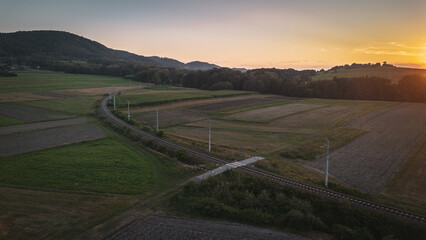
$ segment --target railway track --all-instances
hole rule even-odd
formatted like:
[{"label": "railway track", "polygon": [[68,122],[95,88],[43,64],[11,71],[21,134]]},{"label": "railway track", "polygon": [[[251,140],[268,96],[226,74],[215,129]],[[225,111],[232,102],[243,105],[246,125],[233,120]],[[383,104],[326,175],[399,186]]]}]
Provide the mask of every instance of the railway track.
[{"label": "railway track", "polygon": [[[424,224],[426,223],[426,217],[421,215],[416,214],[402,210],[387,206],[369,201],[348,195],[323,188],[318,187],[299,182],[265,171],[248,166],[238,168],[239,170],[248,174],[255,176],[267,178],[280,184],[290,186],[324,196],[336,200],[346,200],[358,206],[374,210],[379,210],[391,215],[400,217]],[[107,104],[109,97],[105,97],[102,101],[100,107],[101,112],[109,121],[118,126],[127,128],[134,133],[139,135],[145,138],[153,140],[169,148],[177,150],[178,149],[185,149],[188,154],[194,157],[197,157],[203,160],[219,164],[226,164],[230,162],[227,160],[188,148],[143,131],[133,126],[118,118],[109,111]]]}]

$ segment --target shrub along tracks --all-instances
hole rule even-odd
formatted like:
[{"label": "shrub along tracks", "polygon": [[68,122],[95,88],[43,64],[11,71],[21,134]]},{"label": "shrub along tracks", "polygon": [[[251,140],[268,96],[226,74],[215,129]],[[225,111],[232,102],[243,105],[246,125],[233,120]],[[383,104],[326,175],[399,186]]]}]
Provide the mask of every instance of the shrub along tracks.
[{"label": "shrub along tracks", "polygon": [[[424,216],[402,210],[376,203],[341,193],[295,181],[290,179],[279,176],[275,174],[264,171],[251,166],[239,167],[239,170],[253,176],[264,177],[284,185],[292,186],[298,189],[304,190],[337,200],[346,200],[357,206],[369,209],[382,211],[393,216],[402,217],[409,220],[425,224],[426,222],[426,217]],[[129,124],[112,114],[108,109],[107,104],[109,97],[105,97],[101,102],[100,109],[101,114],[106,117],[106,119],[117,126],[126,128],[133,133],[143,138],[152,140],[166,147],[174,150],[185,149],[189,156],[198,158],[202,160],[219,164],[226,164],[230,162],[227,160],[185,147],[143,131]]]}]

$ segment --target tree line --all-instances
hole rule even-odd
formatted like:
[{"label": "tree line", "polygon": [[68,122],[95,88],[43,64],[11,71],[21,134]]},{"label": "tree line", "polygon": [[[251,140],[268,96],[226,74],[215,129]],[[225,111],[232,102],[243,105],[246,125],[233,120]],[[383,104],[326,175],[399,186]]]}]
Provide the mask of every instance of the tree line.
[{"label": "tree line", "polygon": [[401,101],[418,102],[426,102],[426,78],[418,75],[408,75],[404,77],[396,84],[392,84],[391,80],[372,76],[347,78],[343,77],[336,77],[330,80],[323,80],[313,81],[311,76],[315,75],[315,71],[311,70],[298,71],[291,69],[280,70],[276,69],[259,69],[248,71],[245,73],[228,69],[222,68],[204,71],[191,72],[183,76],[182,83],[183,86],[208,90],[219,90],[227,89],[253,91],[261,93],[274,94],[297,97],[340,99],[367,100]]},{"label": "tree line", "polygon": [[[104,75],[123,77],[141,82],[147,82],[155,84],[167,84],[207,90],[242,90],[296,97],[363,100],[403,101],[414,102],[426,102],[426,77],[418,75],[408,75],[404,77],[396,84],[387,79],[371,76],[347,78],[343,77],[336,77],[330,80],[323,80],[313,81],[312,77],[316,75],[316,70],[305,70],[299,71],[292,69],[260,69],[250,70],[244,73],[240,71],[227,68],[217,68],[205,71],[194,71],[169,67],[159,67],[147,65],[143,63],[102,63],[70,61],[60,61],[52,59],[25,58],[25,64],[32,67],[55,71],[70,73]],[[5,64],[10,66],[11,62]]]}]

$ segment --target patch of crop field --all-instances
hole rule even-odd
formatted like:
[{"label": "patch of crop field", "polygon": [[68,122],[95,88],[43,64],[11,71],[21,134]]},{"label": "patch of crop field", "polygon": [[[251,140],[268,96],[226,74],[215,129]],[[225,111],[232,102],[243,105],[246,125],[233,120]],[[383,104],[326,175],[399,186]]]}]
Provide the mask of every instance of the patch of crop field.
[{"label": "patch of crop field", "polygon": [[136,85],[139,83],[121,78],[105,76],[74,74],[68,74],[56,72],[40,71],[34,71],[32,72],[20,72],[17,77],[9,78],[11,77],[0,77],[0,93],[15,92],[44,92],[57,90],[70,89],[94,88],[105,87],[116,87],[128,85]]},{"label": "patch of crop field", "polygon": [[106,137],[105,133],[96,127],[91,125],[76,125],[74,126],[61,127],[42,130],[34,131],[4,135],[0,136],[0,142],[3,142],[0,146],[0,156],[2,157],[49,148],[62,145]]},{"label": "patch of crop field", "polygon": [[[275,151],[282,148],[303,140],[309,137],[308,135],[295,133],[279,133],[248,130],[226,129],[217,128],[216,121],[212,120],[212,143],[214,151],[218,154],[228,154],[228,149],[232,149],[238,152],[241,152],[243,156],[258,154],[265,154],[271,151]],[[201,127],[177,126],[165,129],[167,132],[189,142],[193,141],[204,144],[207,150],[208,138],[208,127]],[[206,122],[202,125],[207,125],[207,120]]]},{"label": "patch of crop field", "polygon": [[60,147],[1,158],[0,183],[3,185],[29,187],[41,189],[62,190],[77,192],[87,192],[147,195],[182,181],[181,177],[187,173],[185,169],[180,169],[173,161],[160,159],[149,152],[141,149],[137,151],[113,138],[97,140],[79,143]]},{"label": "patch of crop field", "polygon": [[[207,115],[199,112],[190,111],[182,109],[176,110],[158,111],[159,121],[159,127],[161,128],[184,123],[202,120],[207,118]],[[156,125],[156,115],[157,111],[148,112],[140,113],[134,116],[137,121],[143,122],[147,122],[151,126]]]},{"label": "patch of crop field", "polygon": [[10,126],[19,124],[24,123],[22,120],[12,119],[14,118],[5,117],[0,115],[0,127]]},{"label": "patch of crop field", "polygon": [[225,97],[246,94],[251,94],[251,92],[235,91],[231,90],[211,91],[203,91],[199,90],[194,92],[192,91],[179,91],[172,90],[168,91],[158,91],[154,94],[145,94],[142,92],[139,94],[132,93],[130,94],[125,93],[116,98],[116,103],[119,108],[127,107],[127,99],[130,103],[130,106],[134,107],[151,105],[155,105],[186,100],[203,99],[210,98]]},{"label": "patch of crop field", "polygon": [[229,117],[226,118],[230,119],[243,121],[264,122],[269,122],[276,119],[302,112],[314,109],[325,107],[327,105],[316,104],[292,103],[283,105],[268,107],[257,109],[241,112],[227,116]]},{"label": "patch of crop field", "polygon": [[[376,193],[381,191],[388,183],[398,171],[411,152],[415,149],[418,143],[423,140],[426,135],[426,104],[407,103],[403,103],[390,108],[372,112],[355,119],[345,126],[366,130],[368,132],[364,135],[356,139],[343,147],[333,151],[330,155],[330,167],[329,172],[333,175],[353,186],[368,192]],[[323,169],[326,158],[322,157],[318,161],[307,163],[319,169]]]},{"label": "patch of crop field", "polygon": [[400,169],[385,188],[384,193],[395,197],[409,200],[410,202],[414,202],[425,206],[426,202],[426,188],[425,190],[426,182],[426,137],[410,155],[408,159],[405,161]]},{"label": "patch of crop field", "polygon": [[199,99],[184,101],[175,102],[163,104],[155,106],[151,106],[139,107],[135,109],[131,109],[132,114],[133,113],[137,113],[153,111],[157,109],[162,110],[174,109],[181,108],[190,109],[188,110],[198,111],[195,109],[193,110],[192,107],[206,105],[214,103],[222,103],[226,104],[229,101],[240,100],[245,99],[252,98],[254,94],[243,94],[245,95],[240,95],[221,98],[215,98]]},{"label": "patch of crop field", "polygon": [[62,193],[46,191],[38,191],[26,189],[20,189],[0,187],[0,239],[70,239],[75,237],[77,233],[81,232],[99,222],[116,214],[131,205],[135,202],[135,198],[126,196],[108,196]]},{"label": "patch of crop field", "polygon": [[88,119],[85,117],[82,117],[78,118],[68,119],[53,121],[47,121],[35,123],[23,124],[13,126],[3,127],[0,128],[0,135],[6,135],[19,132],[23,132],[36,130],[52,128],[66,126],[76,125],[88,123]]},{"label": "patch of crop field", "polygon": [[[61,90],[55,91],[55,93],[66,94],[73,94],[89,96],[103,95],[116,92],[134,89],[138,89],[141,87],[138,85],[133,85],[131,86],[121,86],[107,87],[91,88],[73,89]],[[147,84],[143,84],[142,87],[143,87]]]},{"label": "patch of crop field", "polygon": [[24,104],[6,103],[8,104],[0,104],[0,114],[5,117],[18,120],[24,122],[34,122],[61,119],[68,118],[71,117],[63,113],[47,110],[40,108],[36,105],[30,106],[22,105]]},{"label": "patch of crop field", "polygon": [[240,99],[234,100],[229,100],[225,99],[221,102],[213,103],[202,105],[192,107],[191,110],[198,111],[215,111],[236,107],[247,105],[262,103],[275,101],[275,99],[267,98],[259,98],[261,97],[255,98],[251,97],[249,98]]},{"label": "patch of crop field", "polygon": [[326,128],[342,126],[351,120],[367,113],[385,108],[391,107],[397,104],[392,102],[355,101],[336,100],[328,100],[310,99],[302,101],[307,104],[318,104],[327,105],[329,106],[302,112],[299,114],[295,114],[269,122],[269,124],[276,126],[282,126],[302,128]]},{"label": "patch of crop field", "polygon": [[155,90],[181,90],[181,88],[168,85],[150,85],[146,87],[146,89]]},{"label": "patch of crop field", "polygon": [[39,94],[31,93],[16,92],[13,92],[9,93],[0,93],[0,103],[13,102],[19,102],[37,100],[42,100],[51,99],[54,97],[48,96],[44,96]]},{"label": "patch of crop field", "polygon": [[86,115],[94,112],[95,108],[96,102],[102,98],[99,96],[87,96],[83,97],[61,98],[55,99],[25,102],[21,104],[29,106],[36,107],[52,111],[61,112],[67,114]]},{"label": "patch of crop field", "polygon": [[354,77],[375,76],[390,79],[393,83],[397,83],[400,79],[407,75],[417,74],[416,75],[426,76],[426,70],[422,69],[403,68],[383,67],[377,67],[373,68],[365,68],[345,69],[343,68],[336,71],[329,71],[325,73],[320,73],[313,77],[313,80],[329,80],[335,77]]},{"label": "patch of crop field", "polygon": [[[241,132],[248,131],[262,132],[281,133],[290,133],[309,134],[313,134],[317,131],[315,129],[295,128],[288,128],[284,126],[273,126],[262,123],[250,122],[233,121],[221,119],[216,119],[215,117],[214,122],[214,127],[218,129],[227,130],[232,130]],[[196,121],[192,122],[183,124],[183,126],[193,127],[208,128],[208,121]]]}]

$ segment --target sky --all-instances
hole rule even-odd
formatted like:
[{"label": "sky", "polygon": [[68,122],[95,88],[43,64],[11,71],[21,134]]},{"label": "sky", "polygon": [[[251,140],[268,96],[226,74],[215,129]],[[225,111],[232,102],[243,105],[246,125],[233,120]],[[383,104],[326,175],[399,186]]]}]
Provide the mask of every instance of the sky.
[{"label": "sky", "polygon": [[157,0],[153,1],[137,0],[67,0],[0,0],[0,32],[9,32],[33,30],[58,30],[70,32],[99,42],[110,48],[124,50],[144,56],[157,56],[173,58],[185,62],[197,60],[205,61],[226,67],[258,68],[263,67],[306,69],[325,69],[338,65],[355,63],[384,62],[404,67],[426,68],[426,0],[276,0],[253,1],[249,0],[217,0],[213,1],[195,0]]}]

